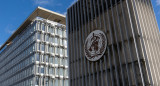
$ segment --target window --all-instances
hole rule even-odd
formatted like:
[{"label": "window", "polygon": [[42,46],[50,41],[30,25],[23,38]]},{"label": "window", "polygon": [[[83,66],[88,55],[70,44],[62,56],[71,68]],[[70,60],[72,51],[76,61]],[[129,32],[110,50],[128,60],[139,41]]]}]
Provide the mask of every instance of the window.
[{"label": "window", "polygon": [[60,48],[56,47],[55,48],[55,54],[58,54],[59,52],[58,48],[59,49]]},{"label": "window", "polygon": [[65,75],[63,76],[67,77],[68,75],[68,69],[64,69],[65,71]]},{"label": "window", "polygon": [[35,60],[34,56],[31,56],[30,59],[31,61],[29,62],[34,62]]},{"label": "window", "polygon": [[55,47],[52,47],[52,53],[55,53]]},{"label": "window", "polygon": [[60,58],[59,59],[59,65],[62,65],[62,60],[64,59]]},{"label": "window", "polygon": [[49,38],[49,42],[53,43],[51,42],[53,42],[53,37],[51,35]]},{"label": "window", "polygon": [[48,74],[48,66],[44,67],[46,68],[46,74]]},{"label": "window", "polygon": [[41,34],[42,39],[41,37],[42,41],[45,41],[45,37],[44,34]]},{"label": "window", "polygon": [[44,62],[44,55],[41,55],[41,62]]},{"label": "window", "polygon": [[43,44],[41,44],[41,51],[45,51],[45,45]]},{"label": "window", "polygon": [[37,50],[39,51],[40,50],[40,46],[38,42],[37,44]]},{"label": "window", "polygon": [[32,66],[31,69],[32,75],[34,72],[34,66]]},{"label": "window", "polygon": [[67,38],[66,37],[66,31],[63,31],[63,37]]},{"label": "window", "polygon": [[53,56],[52,56],[49,58],[49,62],[52,63],[53,63]]},{"label": "window", "polygon": [[49,27],[49,31],[50,33],[54,33],[53,27]]},{"label": "window", "polygon": [[53,53],[52,50],[53,52],[52,48],[53,49],[51,45],[49,48],[49,52],[52,53]]},{"label": "window", "polygon": [[33,79],[30,79],[29,82],[29,86],[33,86]]},{"label": "window", "polygon": [[46,55],[45,54],[45,59],[47,63],[48,61],[48,57],[50,56]]},{"label": "window", "polygon": [[49,45],[46,45],[46,52],[50,52],[48,50]]},{"label": "window", "polygon": [[67,86],[68,86],[68,80],[64,80],[64,85]]},{"label": "window", "polygon": [[44,86],[44,77],[42,77],[42,86]]},{"label": "window", "polygon": [[33,45],[31,49],[31,51],[35,51],[36,45]]},{"label": "window", "polygon": [[62,39],[60,39],[60,45],[64,45],[62,43]]},{"label": "window", "polygon": [[59,73],[60,76],[63,76],[63,68],[60,68]]},{"label": "window", "polygon": [[63,55],[63,49],[62,48],[58,49],[60,50],[60,55]]},{"label": "window", "polygon": [[65,65],[68,66],[68,61],[65,57],[64,62],[65,60]]},{"label": "window", "polygon": [[55,86],[58,86],[58,79],[56,77],[55,82]]},{"label": "window", "polygon": [[42,67],[38,66],[38,73],[41,73],[41,68]]},{"label": "window", "polygon": [[36,76],[36,85],[39,85],[39,78],[40,77]]},{"label": "window", "polygon": [[55,56],[55,64],[58,64],[58,57]]},{"label": "window", "polygon": [[38,52],[36,55],[36,61],[40,61],[40,56]]},{"label": "window", "polygon": [[59,73],[58,68],[55,68],[55,75],[59,76],[58,75]]},{"label": "window", "polygon": [[67,49],[63,50],[65,51],[65,56],[67,56]]},{"label": "window", "polygon": [[49,67],[49,74],[53,74],[53,68],[51,67]]},{"label": "window", "polygon": [[53,86],[53,80],[51,79],[49,80],[50,86]]},{"label": "window", "polygon": [[44,35],[46,36],[45,41],[49,42],[49,35],[48,34]]},{"label": "window", "polygon": [[49,26],[48,28],[50,33],[52,33],[52,28]]},{"label": "window", "polygon": [[61,37],[62,35],[62,30],[60,29],[58,29],[58,33]]},{"label": "window", "polygon": [[48,79],[46,76],[45,81],[45,86],[48,86],[48,82],[49,84]]},{"label": "window", "polygon": [[55,37],[55,44],[58,44],[58,39],[59,38]]},{"label": "window", "polygon": [[55,34],[58,35],[58,28],[55,28]]},{"label": "window", "polygon": [[51,33],[54,33],[54,31],[53,27],[51,27],[52,31],[51,29]]},{"label": "window", "polygon": [[42,24],[42,31],[45,31],[45,26],[46,25]]},{"label": "window", "polygon": [[38,21],[37,26],[37,30],[40,30],[40,23]]},{"label": "window", "polygon": [[67,41],[65,40],[63,40],[63,45],[66,46],[67,46]]},{"label": "window", "polygon": [[41,37],[40,38],[41,35],[39,31],[37,34],[37,39],[39,39],[40,41]]},{"label": "window", "polygon": [[60,84],[59,82],[60,85],[58,86],[63,86],[63,80],[61,79],[59,80]]},{"label": "window", "polygon": [[41,73],[45,74],[44,73],[44,68],[45,67],[41,66]]}]

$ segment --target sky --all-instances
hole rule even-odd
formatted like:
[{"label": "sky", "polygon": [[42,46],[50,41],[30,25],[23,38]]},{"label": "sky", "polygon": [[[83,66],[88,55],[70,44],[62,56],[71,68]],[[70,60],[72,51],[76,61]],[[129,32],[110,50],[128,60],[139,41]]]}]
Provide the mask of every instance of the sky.
[{"label": "sky", "polygon": [[[24,21],[38,6],[40,6],[53,11],[56,12],[60,13],[65,15],[68,7],[72,5],[76,0],[1,0],[0,5],[0,46],[3,45],[3,44],[13,33]],[[160,25],[160,0],[151,0],[153,5],[154,10],[157,20],[159,27]]]}]

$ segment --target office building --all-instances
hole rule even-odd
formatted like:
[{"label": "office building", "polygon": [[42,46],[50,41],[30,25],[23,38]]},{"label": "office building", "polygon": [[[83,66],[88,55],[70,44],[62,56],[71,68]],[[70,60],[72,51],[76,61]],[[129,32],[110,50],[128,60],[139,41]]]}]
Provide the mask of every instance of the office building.
[{"label": "office building", "polygon": [[68,33],[69,63],[69,78],[70,86],[160,86],[160,68],[159,64],[160,60],[160,42],[159,31],[157,23],[151,2],[151,0],[79,0],[67,9],[67,29]]},{"label": "office building", "polygon": [[23,23],[11,36],[0,48],[0,86],[68,86],[68,65],[67,46],[67,40],[66,31],[65,20],[66,20],[65,16],[43,8],[41,7],[37,7],[33,12]]}]

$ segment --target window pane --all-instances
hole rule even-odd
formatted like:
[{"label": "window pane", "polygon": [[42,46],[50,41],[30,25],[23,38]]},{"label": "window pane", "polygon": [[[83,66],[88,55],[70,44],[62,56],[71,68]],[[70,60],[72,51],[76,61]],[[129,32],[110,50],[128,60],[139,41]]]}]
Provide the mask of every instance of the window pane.
[{"label": "window pane", "polygon": [[45,37],[44,34],[41,34],[42,39],[41,37],[42,41],[45,41]]},{"label": "window pane", "polygon": [[49,82],[50,86],[53,86],[53,80],[51,78]]},{"label": "window pane", "polygon": [[52,53],[53,50],[51,49],[53,49],[52,46],[49,47],[50,51],[48,52]]},{"label": "window pane", "polygon": [[52,29],[51,33],[54,33],[54,31],[53,27],[50,28]]},{"label": "window pane", "polygon": [[48,86],[48,78],[45,78],[45,86]]},{"label": "window pane", "polygon": [[58,79],[56,77],[55,82],[55,86],[58,86]]},{"label": "window pane", "polygon": [[67,56],[67,49],[65,49],[65,56]]},{"label": "window pane", "polygon": [[45,67],[41,66],[41,73],[45,74],[44,73],[44,68]]},{"label": "window pane", "polygon": [[62,65],[62,58],[59,58],[59,65]]},{"label": "window pane", "polygon": [[53,74],[53,70],[50,66],[49,69],[49,74]]},{"label": "window pane", "polygon": [[39,51],[41,49],[41,45],[39,43],[38,45],[39,49],[38,47]]},{"label": "window pane", "polygon": [[46,66],[46,74],[48,74],[48,66]]},{"label": "window pane", "polygon": [[41,40],[40,39],[40,33],[38,31],[37,35],[37,39]]},{"label": "window pane", "polygon": [[55,47],[52,47],[52,53],[55,53]]},{"label": "window pane", "polygon": [[45,31],[45,26],[46,25],[42,24],[42,30]]},{"label": "window pane", "polygon": [[46,45],[46,52],[50,52],[48,50],[48,46],[50,45]]},{"label": "window pane", "polygon": [[64,45],[62,43],[62,39],[60,39],[60,45]]},{"label": "window pane", "polygon": [[53,56],[52,56],[49,58],[49,62],[52,63],[53,63]]},{"label": "window pane", "polygon": [[63,37],[66,37],[66,31],[63,31]]},{"label": "window pane", "polygon": [[58,35],[58,28],[55,28],[55,34]]},{"label": "window pane", "polygon": [[68,80],[65,80],[64,86],[68,86]]},{"label": "window pane", "polygon": [[47,63],[48,61],[49,56],[47,54],[45,58],[46,60]]},{"label": "window pane", "polygon": [[62,36],[62,30],[60,29],[58,29],[59,35]]},{"label": "window pane", "polygon": [[38,66],[38,73],[41,73],[41,68],[42,67]]},{"label": "window pane", "polygon": [[42,77],[42,86],[44,86],[44,77]]},{"label": "window pane", "polygon": [[64,81],[60,79],[59,82],[60,82],[60,86],[62,86],[63,82]]},{"label": "window pane", "polygon": [[38,30],[40,30],[41,26],[40,21],[38,24]]},{"label": "window pane", "polygon": [[36,76],[36,85],[39,85],[39,78],[40,77]]},{"label": "window pane", "polygon": [[58,57],[55,57],[55,64],[58,64]]},{"label": "window pane", "polygon": [[44,44],[41,44],[41,51],[44,51],[45,49]]},{"label": "window pane", "polygon": [[55,75],[58,75],[58,71],[59,72],[57,67],[56,69],[55,67]]},{"label": "window pane", "polygon": [[67,59],[63,59],[65,60],[65,65],[68,66],[68,60]]},{"label": "window pane", "polygon": [[58,38],[56,36],[55,40],[55,44],[58,44]]},{"label": "window pane", "polygon": [[67,46],[67,41],[65,39],[63,43],[64,43],[64,46]]},{"label": "window pane", "polygon": [[60,68],[60,76],[63,76],[63,68]]},{"label": "window pane", "polygon": [[36,55],[36,61],[40,61],[40,56],[38,52]]},{"label": "window pane", "polygon": [[52,29],[53,28],[49,27],[49,32],[52,33]]},{"label": "window pane", "polygon": [[44,55],[41,55],[41,62],[44,62]]},{"label": "window pane", "polygon": [[56,54],[60,53],[58,51],[58,47],[55,47],[55,54]]},{"label": "window pane", "polygon": [[44,35],[47,37],[45,39],[48,43],[49,41],[49,35]]},{"label": "window pane", "polygon": [[64,49],[60,48],[60,55],[63,55],[63,51],[62,50]]}]

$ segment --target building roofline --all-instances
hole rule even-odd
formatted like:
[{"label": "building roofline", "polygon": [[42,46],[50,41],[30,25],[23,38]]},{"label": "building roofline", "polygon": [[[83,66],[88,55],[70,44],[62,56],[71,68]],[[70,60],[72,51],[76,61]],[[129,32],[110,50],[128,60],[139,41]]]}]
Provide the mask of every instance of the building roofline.
[{"label": "building roofline", "polygon": [[24,30],[36,17],[39,17],[49,20],[60,23],[61,24],[62,24],[66,25],[66,17],[63,15],[52,11],[38,6],[26,19],[18,28],[8,39],[1,47],[0,45],[0,50],[2,50],[5,46],[10,44],[14,38]]}]

